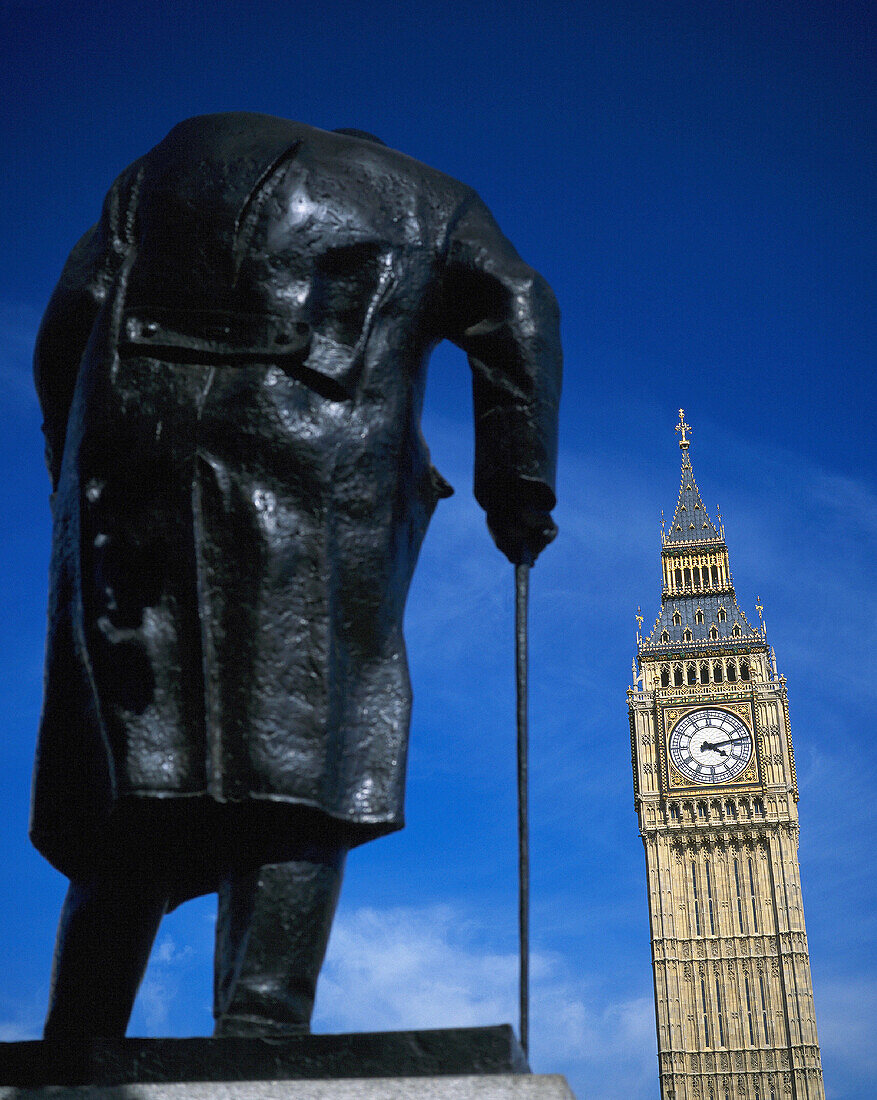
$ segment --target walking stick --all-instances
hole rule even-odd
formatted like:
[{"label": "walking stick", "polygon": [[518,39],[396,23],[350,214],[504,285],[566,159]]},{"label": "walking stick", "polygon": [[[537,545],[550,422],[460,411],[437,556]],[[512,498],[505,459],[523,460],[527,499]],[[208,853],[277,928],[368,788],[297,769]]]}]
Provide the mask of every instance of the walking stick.
[{"label": "walking stick", "polygon": [[516,659],[517,739],[519,882],[520,1014],[520,1042],[526,1058],[529,1046],[529,852],[528,829],[528,788],[527,669],[528,661],[527,652],[528,638],[527,619],[530,563],[515,564],[515,625]]}]

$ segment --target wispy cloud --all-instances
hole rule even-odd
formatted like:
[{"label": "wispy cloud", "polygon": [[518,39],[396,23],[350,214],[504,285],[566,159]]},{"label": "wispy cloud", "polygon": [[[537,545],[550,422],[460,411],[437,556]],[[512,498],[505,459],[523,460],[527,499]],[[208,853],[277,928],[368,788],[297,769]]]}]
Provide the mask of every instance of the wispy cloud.
[{"label": "wispy cloud", "polygon": [[0,1003],[0,1042],[16,1042],[36,1039],[40,1037],[46,1013],[47,991],[43,988],[39,993],[24,997],[16,1003],[9,997],[4,997]]},{"label": "wispy cloud", "polygon": [[210,1004],[210,984],[212,976],[213,936],[215,902],[213,898],[201,898],[176,910],[166,919],[152,952],[149,965],[136,1001],[129,1030],[132,1035],[175,1035],[208,1034],[212,1031]]},{"label": "wispy cloud", "polygon": [[331,947],[320,986],[320,1018],[340,1030],[367,1027],[375,1030],[448,1026],[470,1026],[508,1021],[514,1016],[516,957],[475,948],[470,929],[461,929],[459,919],[449,906],[434,906],[423,909],[399,908],[381,910],[362,908],[348,915],[340,915],[332,934]]},{"label": "wispy cloud", "polygon": [[[490,946],[490,930],[447,905],[420,908],[360,909],[338,917],[320,984],[315,1024],[318,1031],[381,1030],[487,1025],[515,1021],[516,1031],[518,955],[498,952]],[[565,1072],[579,1094],[633,1100],[652,1096],[655,1071],[653,1008],[650,1001],[602,999],[558,954],[535,950],[532,955],[532,1063],[540,1072]]]},{"label": "wispy cloud", "polygon": [[138,1010],[149,1032],[156,1034],[166,1033],[172,1008],[179,994],[185,964],[194,958],[194,949],[190,944],[180,949],[170,936],[163,936],[153,949],[149,971],[143,982],[138,997]]},{"label": "wispy cloud", "polygon": [[816,1000],[818,1030],[823,1061],[827,1100],[841,1100],[845,1097],[872,1095],[877,1083],[877,1072],[875,1068],[873,1022],[877,1016],[877,981],[866,977],[854,977],[847,980],[831,980],[819,988]]}]

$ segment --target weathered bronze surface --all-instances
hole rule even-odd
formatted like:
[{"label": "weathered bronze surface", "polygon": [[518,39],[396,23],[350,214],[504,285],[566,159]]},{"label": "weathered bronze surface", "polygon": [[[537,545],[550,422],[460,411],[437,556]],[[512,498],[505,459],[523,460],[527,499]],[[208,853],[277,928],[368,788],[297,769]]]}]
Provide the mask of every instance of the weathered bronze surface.
[{"label": "weathered bronze surface", "polygon": [[[464,348],[472,366],[476,432],[475,491],[498,547],[514,562],[533,561],[551,538],[560,352],[556,302],[544,279],[522,262],[474,191],[356,131],[330,133],[271,116],[237,113],[190,118],[121,174],[107,195],[101,220],[74,248],[41,325],[34,363],[54,493],[54,525],[45,700],[35,769],[32,838],[39,850],[73,881],[59,935],[49,1033],[123,1034],[130,1006],[98,1022],[83,1017],[85,976],[126,911],[141,913],[116,966],[134,992],[162,912],[190,896],[219,889],[224,906],[217,966],[219,1018],[235,1016],[235,983],[262,948],[248,937],[264,865],[292,865],[288,885],[269,887],[294,909],[321,881],[324,915],[306,971],[318,970],[347,849],[402,827],[410,691],[402,631],[403,608],[419,549],[435,505],[452,490],[430,463],[419,425],[427,360],[440,339]],[[240,1009],[242,1035],[274,1014]],[[297,1022],[280,1010],[280,1027],[306,1028],[310,1007]]]},{"label": "weathered bronze surface", "polygon": [[37,1088],[92,1085],[107,1088],[188,1081],[211,1082],[404,1077],[486,1074],[529,1074],[529,1067],[509,1025],[491,1027],[321,1035],[272,1038],[104,1039],[0,1043],[0,1087]]}]

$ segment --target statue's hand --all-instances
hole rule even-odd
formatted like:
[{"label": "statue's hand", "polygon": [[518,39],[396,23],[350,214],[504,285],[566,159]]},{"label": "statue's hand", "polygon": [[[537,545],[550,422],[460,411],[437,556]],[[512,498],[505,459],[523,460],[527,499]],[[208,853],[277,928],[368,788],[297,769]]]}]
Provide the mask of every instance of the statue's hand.
[{"label": "statue's hand", "polygon": [[498,549],[514,564],[534,564],[539,554],[557,536],[557,528],[548,511],[533,507],[529,507],[515,513],[503,512],[488,513],[487,518],[488,527]]}]

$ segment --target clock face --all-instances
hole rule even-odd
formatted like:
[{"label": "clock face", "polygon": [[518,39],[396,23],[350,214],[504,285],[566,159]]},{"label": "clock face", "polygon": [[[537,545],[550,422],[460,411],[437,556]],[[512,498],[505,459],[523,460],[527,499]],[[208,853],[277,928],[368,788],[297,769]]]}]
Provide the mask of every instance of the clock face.
[{"label": "clock face", "polygon": [[740,719],[725,710],[707,708],[688,713],[673,727],[669,741],[670,756],[677,770],[697,784],[716,784],[729,782],[741,774],[749,763],[753,752],[752,735]]}]

